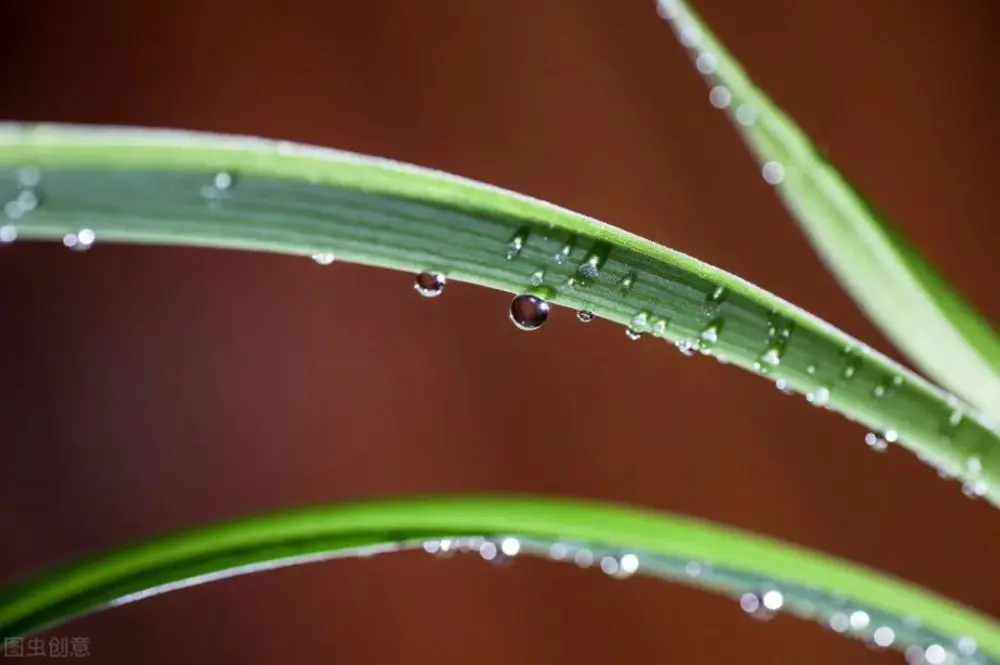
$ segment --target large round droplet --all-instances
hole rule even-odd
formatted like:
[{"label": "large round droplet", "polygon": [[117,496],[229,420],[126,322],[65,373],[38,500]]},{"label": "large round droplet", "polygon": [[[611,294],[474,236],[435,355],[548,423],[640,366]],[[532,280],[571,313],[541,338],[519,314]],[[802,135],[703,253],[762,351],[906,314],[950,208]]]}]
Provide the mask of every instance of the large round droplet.
[{"label": "large round droplet", "polygon": [[535,330],[543,326],[549,317],[550,307],[549,303],[535,296],[529,295],[519,295],[512,300],[509,312],[510,319],[518,329],[528,331]]},{"label": "large round droplet", "polygon": [[425,297],[437,297],[443,293],[446,283],[446,279],[443,274],[434,272],[423,272],[416,276],[414,286],[415,290],[421,295]]}]

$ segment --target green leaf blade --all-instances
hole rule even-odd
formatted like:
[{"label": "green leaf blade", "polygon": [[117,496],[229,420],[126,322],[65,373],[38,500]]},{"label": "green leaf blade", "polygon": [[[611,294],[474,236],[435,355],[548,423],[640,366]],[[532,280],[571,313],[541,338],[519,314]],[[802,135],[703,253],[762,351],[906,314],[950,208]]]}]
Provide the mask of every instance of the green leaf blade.
[{"label": "green leaf blade", "polygon": [[840,629],[867,640],[879,626],[892,629],[894,648],[938,646],[961,657],[971,643],[977,646],[977,663],[993,662],[1000,653],[1000,628],[994,620],[902,581],[810,551],[699,520],[610,505],[529,497],[430,497],[310,507],[257,516],[181,531],[115,550],[31,578],[0,593],[0,636],[9,637],[30,634],[83,614],[230,575],[344,556],[364,556],[407,548],[442,539],[502,543],[507,538],[518,538],[522,552],[602,568],[607,556],[623,562],[623,554],[635,557],[637,571],[733,596],[781,593],[780,609],[824,623],[848,620],[853,627]]},{"label": "green leaf blade", "polygon": [[895,230],[823,155],[797,124],[756,86],[738,62],[686,1],[660,0],[659,9],[698,64],[698,57],[710,56],[709,64],[703,59],[698,68],[713,87],[710,99],[718,108],[724,108],[779,195],[828,268],[872,321],[928,375],[996,419],[1000,417],[1000,336],[899,232]]},{"label": "green leaf blade", "polygon": [[[435,271],[457,280],[514,293],[535,293],[558,305],[587,311],[645,334],[723,359],[865,425],[887,439],[895,439],[949,476],[958,477],[972,494],[1000,502],[1000,436],[993,422],[912,372],[797,307],[737,277],[688,256],[562,208],[454,176],[384,160],[273,141],[206,134],[119,128],[0,125],[0,201],[9,217],[0,229],[15,229],[19,239],[58,240],[88,228],[98,241],[213,247],[275,252],[304,256],[330,251],[341,260],[411,272]],[[219,175],[225,173],[225,187],[217,187]]]}]

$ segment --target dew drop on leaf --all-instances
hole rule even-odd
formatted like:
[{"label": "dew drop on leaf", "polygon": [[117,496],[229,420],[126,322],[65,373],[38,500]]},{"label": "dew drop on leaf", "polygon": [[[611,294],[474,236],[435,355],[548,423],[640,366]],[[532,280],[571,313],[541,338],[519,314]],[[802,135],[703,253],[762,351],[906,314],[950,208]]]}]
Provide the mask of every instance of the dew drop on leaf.
[{"label": "dew drop on leaf", "polygon": [[522,330],[529,331],[536,330],[543,326],[548,319],[550,310],[549,303],[535,296],[524,294],[516,297],[512,300],[509,311],[509,317],[516,327]]},{"label": "dew drop on leaf", "polygon": [[577,317],[580,322],[587,323],[593,321],[595,317],[594,313],[587,310],[581,310],[577,312]]},{"label": "dew drop on leaf", "polygon": [[759,594],[751,592],[746,592],[740,598],[740,606],[742,610],[752,617],[759,620],[767,620],[773,617],[774,613],[765,606],[762,598]]},{"label": "dew drop on leaf", "polygon": [[778,185],[785,179],[785,171],[783,165],[776,161],[767,161],[762,168],[762,175],[765,181],[766,182],[771,185]]},{"label": "dew drop on leaf", "polygon": [[63,244],[68,248],[78,251],[85,251],[91,248],[96,240],[96,233],[91,229],[85,228],[73,233],[68,233],[63,238]]},{"label": "dew drop on leaf", "polygon": [[807,394],[807,400],[813,405],[819,407],[825,406],[829,403],[830,395],[830,391],[825,387],[819,387]]},{"label": "dew drop on leaf", "polygon": [[865,442],[868,447],[877,452],[883,452],[887,450],[888,446],[888,441],[885,439],[872,432],[870,432],[865,435]]},{"label": "dew drop on leaf", "polygon": [[443,274],[435,272],[422,272],[416,276],[414,284],[415,290],[422,296],[430,298],[439,296],[443,293],[446,283],[446,278]]},{"label": "dew drop on leaf", "polygon": [[317,264],[322,265],[328,265],[332,264],[335,260],[335,255],[331,252],[319,252],[313,254],[312,258]]},{"label": "dew drop on leaf", "polygon": [[642,337],[643,333],[630,327],[628,327],[625,332],[626,336],[629,340],[635,341],[640,339]]},{"label": "dew drop on leaf", "polygon": [[0,244],[8,244],[12,243],[16,240],[18,235],[17,228],[11,224],[6,224],[1,226],[0,227]]}]

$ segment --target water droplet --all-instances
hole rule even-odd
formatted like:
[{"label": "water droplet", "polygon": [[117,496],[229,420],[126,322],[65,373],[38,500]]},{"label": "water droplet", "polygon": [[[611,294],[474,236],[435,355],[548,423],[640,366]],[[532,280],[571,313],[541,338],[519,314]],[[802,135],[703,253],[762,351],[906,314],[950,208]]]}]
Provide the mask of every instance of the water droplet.
[{"label": "water droplet", "polygon": [[222,191],[230,189],[233,184],[233,179],[232,175],[226,172],[221,172],[216,174],[213,180],[213,184],[216,189]]},{"label": "water droplet", "polygon": [[702,570],[702,566],[697,562],[692,561],[685,564],[684,570],[686,575],[693,578],[701,576]]},{"label": "water droplet", "polygon": [[562,265],[571,253],[573,249],[573,244],[568,243],[563,245],[554,257],[555,262]]},{"label": "water droplet", "polygon": [[85,251],[91,248],[96,239],[96,235],[94,231],[88,228],[84,228],[75,233],[66,234],[63,238],[63,244],[68,248],[78,251]]},{"label": "water droplet", "polygon": [[650,317],[649,312],[638,312],[630,321],[629,328],[637,332],[644,332],[648,329]]},{"label": "water droplet", "polygon": [[948,423],[951,428],[959,426],[963,418],[963,414],[960,410],[956,409],[950,414]]},{"label": "water droplet", "polygon": [[841,633],[846,632],[850,627],[850,620],[847,614],[842,612],[836,612],[829,617],[828,621],[828,625],[833,632]]},{"label": "water droplet", "polygon": [[716,56],[707,52],[701,52],[695,60],[695,66],[700,73],[707,75],[713,74],[716,70],[718,63]]},{"label": "water droplet", "polygon": [[712,323],[699,333],[699,339],[704,343],[710,345],[718,342],[719,336],[721,331],[722,325],[720,321],[717,321]]},{"label": "water droplet", "polygon": [[757,371],[766,374],[772,369],[778,367],[781,361],[781,350],[777,347],[771,347],[764,352],[754,366]]},{"label": "water droplet", "polygon": [[740,599],[740,607],[745,612],[754,618],[760,620],[765,620],[770,619],[774,614],[764,606],[761,596],[752,592],[747,592],[742,595]]},{"label": "water droplet", "polygon": [[678,18],[675,22],[680,42],[687,48],[694,48],[700,43],[702,36],[700,29],[692,23],[686,21],[682,23]]},{"label": "water droplet", "polygon": [[729,89],[724,86],[718,85],[711,88],[709,95],[710,104],[717,109],[723,109],[730,106],[732,99],[732,95]]},{"label": "water droplet", "polygon": [[636,275],[634,273],[630,273],[622,278],[619,284],[619,288],[624,295],[626,295],[630,292],[634,285],[636,279]]},{"label": "water droplet", "polygon": [[811,364],[807,366],[806,371],[807,375],[811,376],[816,374],[817,370],[817,369],[816,365],[812,364]]},{"label": "water droplet", "polygon": [[512,260],[520,255],[524,247],[528,234],[528,229],[522,229],[515,233],[508,243],[506,253],[506,260]]},{"label": "water droplet", "polygon": [[512,558],[520,552],[521,546],[519,539],[508,537],[501,540],[500,549],[501,553]]},{"label": "water droplet", "polygon": [[756,112],[748,106],[742,105],[737,108],[735,116],[738,123],[744,126],[751,126],[756,122],[757,116]]},{"label": "water droplet", "polygon": [[965,636],[967,637],[962,637],[957,640],[957,648],[960,653],[966,656],[971,656],[976,653],[978,646],[975,639]]},{"label": "water droplet", "polygon": [[319,252],[313,254],[312,258],[317,264],[322,265],[328,265],[332,264],[335,260],[335,255],[330,252]]},{"label": "water droplet", "polygon": [[660,338],[665,338],[667,333],[668,323],[666,319],[660,318],[653,323],[650,329],[651,334],[655,337]]},{"label": "water droplet", "polygon": [[988,493],[989,489],[988,485],[985,480],[980,479],[976,480],[972,480],[964,482],[962,489],[965,495],[970,498],[977,498],[985,496]]},{"label": "water droplet", "polygon": [[543,284],[545,277],[545,270],[536,270],[530,277],[530,282],[532,286],[540,286]]},{"label": "water droplet", "polygon": [[889,443],[896,443],[898,439],[898,432],[893,429],[886,429],[883,435],[884,439]]},{"label": "water droplet", "polygon": [[18,170],[18,185],[23,188],[33,188],[38,186],[41,182],[42,175],[40,170],[35,166],[24,166]]},{"label": "water droplet", "polygon": [[625,332],[627,338],[633,341],[637,341],[642,337],[643,333],[632,328],[628,327]]},{"label": "water droplet", "polygon": [[11,224],[0,226],[0,244],[7,244],[12,243],[16,240],[18,235],[17,228]]},{"label": "water droplet", "polygon": [[554,543],[550,546],[549,553],[550,557],[555,560],[563,560],[569,555],[569,548],[567,545],[560,543]]},{"label": "water droplet", "polygon": [[862,630],[868,627],[870,621],[870,617],[867,612],[859,610],[858,611],[852,612],[849,618],[850,627],[854,630]]},{"label": "water droplet", "polygon": [[430,298],[440,296],[444,291],[446,284],[446,278],[443,274],[435,272],[422,272],[416,276],[414,284],[415,290],[422,296]]},{"label": "water droplet", "polygon": [[451,539],[442,539],[438,541],[428,541],[423,544],[424,551],[439,557],[451,557],[457,550],[455,542]]},{"label": "water droplet", "polygon": [[830,395],[830,391],[825,387],[819,387],[807,394],[807,401],[813,405],[819,407],[825,406],[829,403]]},{"label": "water droplet", "polygon": [[970,456],[966,461],[966,468],[968,472],[973,475],[978,475],[982,473],[982,464],[981,459],[977,456]]},{"label": "water droplet", "polygon": [[947,652],[940,644],[932,644],[925,649],[924,654],[924,658],[928,665],[942,665],[945,661],[947,657]]},{"label": "water droplet", "polygon": [[543,326],[549,317],[550,307],[549,303],[535,296],[525,294],[515,297],[512,301],[509,312],[510,319],[518,329],[527,331],[536,330]]},{"label": "water droplet", "polygon": [[793,394],[794,390],[788,383],[785,379],[779,379],[775,381],[775,387],[781,392],[786,395]]},{"label": "water droplet", "polygon": [[577,312],[577,317],[580,322],[587,323],[592,321],[595,317],[594,313],[587,310],[581,310]]},{"label": "water droplet", "polygon": [[784,599],[783,595],[780,591],[772,589],[764,593],[761,598],[761,602],[764,608],[772,612],[780,610],[784,603]]},{"label": "water droplet", "polygon": [[915,645],[911,645],[905,649],[904,658],[908,665],[924,665],[924,650],[922,647]]},{"label": "water droplet", "polygon": [[872,638],[874,644],[879,647],[884,648],[891,646],[895,639],[895,634],[891,627],[885,626],[881,626],[874,631]]},{"label": "water droplet", "polygon": [[486,541],[481,544],[478,551],[482,558],[487,561],[493,561],[498,557],[499,551],[497,545],[491,541]]},{"label": "water droplet", "polygon": [[783,166],[777,161],[767,161],[762,168],[762,174],[766,183],[773,185],[778,185],[785,179],[785,171]]},{"label": "water droplet", "polygon": [[619,567],[619,576],[629,576],[635,574],[639,568],[639,558],[634,554],[628,553],[621,556],[618,561]]},{"label": "water droplet", "polygon": [[674,342],[675,347],[684,355],[689,357],[694,354],[694,345],[690,341],[681,339]]},{"label": "water droplet", "polygon": [[581,568],[588,568],[593,564],[594,556],[588,549],[579,549],[574,555],[574,563]]},{"label": "water droplet", "polygon": [[591,280],[597,279],[599,275],[599,269],[600,257],[596,255],[591,255],[582,263],[577,268],[577,272],[586,279]]},{"label": "water droplet", "polygon": [[875,398],[881,398],[885,395],[886,391],[886,387],[881,384],[877,384],[873,390],[872,393]]},{"label": "water droplet", "polygon": [[888,441],[872,432],[870,432],[865,435],[865,442],[868,446],[868,447],[877,452],[883,452],[887,450],[888,446]]}]

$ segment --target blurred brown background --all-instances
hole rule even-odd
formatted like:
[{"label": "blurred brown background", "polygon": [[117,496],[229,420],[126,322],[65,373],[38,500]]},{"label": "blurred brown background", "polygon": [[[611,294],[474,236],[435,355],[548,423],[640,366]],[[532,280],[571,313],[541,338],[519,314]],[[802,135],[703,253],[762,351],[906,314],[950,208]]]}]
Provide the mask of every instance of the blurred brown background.
[{"label": "blurred brown background", "polygon": [[[416,297],[408,275],[294,258],[207,251],[98,246],[87,254],[24,242],[0,252],[0,433],[5,481],[0,486],[0,579],[166,529],[297,504],[426,492],[513,491],[596,498],[694,514],[828,551],[922,583],[988,612],[1000,613],[994,566],[1000,552],[998,515],[896,448],[881,456],[867,451],[861,429],[740,371],[700,358],[687,359],[660,342],[628,343],[621,328],[602,323],[583,326],[561,309],[543,332],[520,334],[506,321],[507,296],[456,284],[435,302]],[[740,274],[891,352],[891,348],[837,288],[774,197],[648,0],[383,1],[246,3],[235,0],[83,3],[7,0],[0,5],[0,116],[15,119],[138,124],[255,134],[338,147],[428,165],[535,195],[609,221]],[[546,663],[732,662],[885,663],[900,661],[797,620],[751,621],[729,600],[648,580],[614,581],[596,572],[528,560],[502,570],[472,559],[444,562],[416,554],[315,566],[239,578],[149,600],[68,625],[58,634],[90,636],[94,662],[109,663]],[[696,5],[755,76],[994,322],[1000,319],[995,257],[1000,238],[996,69],[1000,10],[994,0],[917,3],[904,0],[700,0]]]}]

